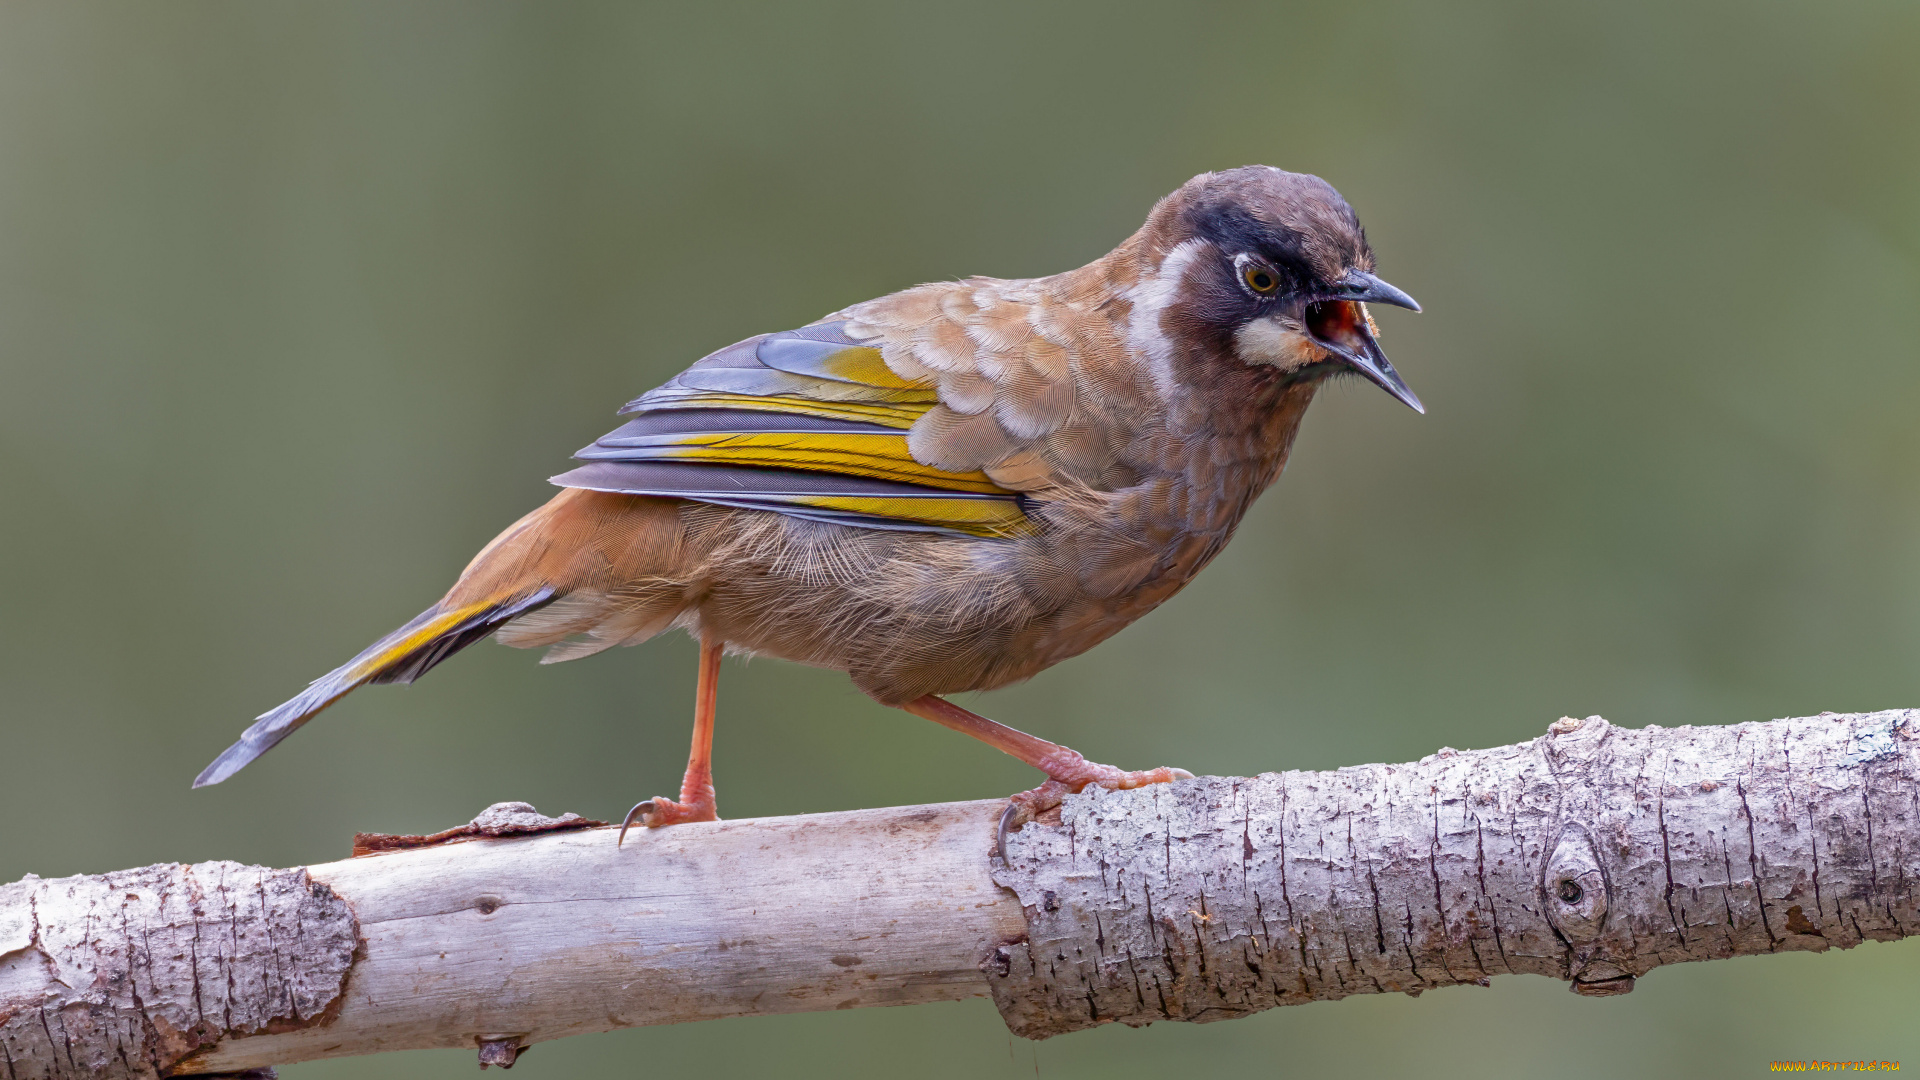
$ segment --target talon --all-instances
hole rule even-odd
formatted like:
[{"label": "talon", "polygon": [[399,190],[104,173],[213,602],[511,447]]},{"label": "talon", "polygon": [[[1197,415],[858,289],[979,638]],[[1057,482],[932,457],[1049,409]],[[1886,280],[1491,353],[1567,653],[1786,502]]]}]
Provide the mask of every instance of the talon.
[{"label": "talon", "polygon": [[649,829],[682,823],[718,820],[711,765],[712,733],[717,682],[724,642],[702,635],[700,668],[696,689],[696,713],[693,737],[687,768],[682,779],[679,802],[662,796],[636,803],[623,820],[616,846],[620,846],[632,825],[638,820]]},{"label": "talon", "polygon": [[615,847],[621,846],[629,829],[636,819],[643,819],[654,805],[655,799],[648,799],[636,804],[627,814],[623,820],[621,829]]},{"label": "talon", "polygon": [[630,812],[622,827],[621,839],[636,820],[647,828],[653,829],[685,823],[719,821],[710,787],[703,795],[688,797],[688,793],[683,792],[683,802],[663,797],[655,797],[637,804]]},{"label": "talon", "polygon": [[1003,865],[1009,865],[1006,852],[1006,842],[1008,833],[1019,808],[1019,804],[1010,798],[999,819],[997,829],[997,854]]}]

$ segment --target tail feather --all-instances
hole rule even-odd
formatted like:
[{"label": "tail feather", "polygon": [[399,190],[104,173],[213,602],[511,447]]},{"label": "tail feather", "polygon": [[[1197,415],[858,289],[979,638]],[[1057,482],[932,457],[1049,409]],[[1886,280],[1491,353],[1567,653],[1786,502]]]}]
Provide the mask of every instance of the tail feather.
[{"label": "tail feather", "polygon": [[503,601],[485,601],[449,609],[436,605],[373,644],[345,664],[310,684],[304,692],[261,716],[193,781],[194,789],[220,783],[260,756],[346,693],[365,683],[410,683],[459,650],[489,635],[511,620],[553,602],[557,592],[550,586],[543,586],[529,593]]}]

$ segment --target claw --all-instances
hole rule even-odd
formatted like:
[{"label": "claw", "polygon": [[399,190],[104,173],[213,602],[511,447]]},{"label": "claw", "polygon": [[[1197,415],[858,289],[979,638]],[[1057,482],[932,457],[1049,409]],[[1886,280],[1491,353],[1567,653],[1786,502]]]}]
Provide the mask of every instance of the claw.
[{"label": "claw", "polygon": [[1009,865],[1006,852],[1006,844],[1007,836],[1013,821],[1019,809],[1019,804],[1010,798],[999,819],[997,829],[997,853],[1002,865]]},{"label": "claw", "polygon": [[628,812],[623,821],[619,835],[615,847],[621,846],[630,827],[636,820],[644,818],[654,805],[655,800],[650,798],[637,804]]}]

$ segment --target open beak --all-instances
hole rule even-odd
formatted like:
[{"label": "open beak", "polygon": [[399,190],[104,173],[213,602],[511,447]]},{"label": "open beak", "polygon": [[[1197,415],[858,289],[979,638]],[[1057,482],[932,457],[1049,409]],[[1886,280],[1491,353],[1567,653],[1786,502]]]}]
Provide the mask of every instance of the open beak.
[{"label": "open beak", "polygon": [[1365,376],[1417,412],[1424,414],[1424,406],[1395,370],[1373,336],[1371,325],[1362,305],[1371,302],[1403,307],[1418,312],[1421,308],[1408,294],[1367,272],[1352,269],[1330,294],[1306,305],[1304,323],[1315,342],[1344,359]]}]

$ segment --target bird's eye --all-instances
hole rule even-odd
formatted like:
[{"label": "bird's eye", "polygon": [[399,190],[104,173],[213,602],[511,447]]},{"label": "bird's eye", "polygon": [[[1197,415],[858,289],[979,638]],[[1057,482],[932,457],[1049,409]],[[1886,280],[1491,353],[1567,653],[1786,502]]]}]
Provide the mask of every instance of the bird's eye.
[{"label": "bird's eye", "polygon": [[1265,266],[1249,263],[1242,268],[1242,278],[1248,288],[1261,295],[1270,295],[1278,289],[1279,282],[1275,274]]}]

